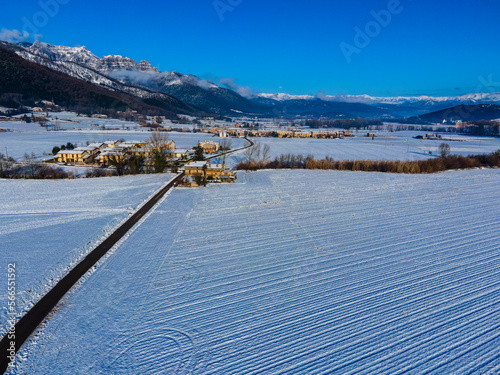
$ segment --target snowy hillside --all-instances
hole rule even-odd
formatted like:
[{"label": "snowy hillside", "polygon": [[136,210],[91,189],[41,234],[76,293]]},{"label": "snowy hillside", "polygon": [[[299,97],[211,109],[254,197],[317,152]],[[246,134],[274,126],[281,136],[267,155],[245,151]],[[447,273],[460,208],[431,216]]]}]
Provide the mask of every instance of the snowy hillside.
[{"label": "snowy hillside", "polygon": [[[19,50],[15,52],[25,59],[61,72],[82,80],[111,90],[124,92],[145,99],[155,99],[173,103],[179,105],[179,101],[169,95],[138,86],[137,83],[129,80],[125,84],[119,81],[120,74],[118,74],[116,80],[108,69],[118,66],[121,70],[126,66],[136,69],[147,77],[158,70],[155,68],[148,69],[148,62],[142,62],[138,64],[131,60],[129,65],[114,63],[116,56],[108,56],[99,61],[89,59],[88,61],[85,57],[80,57],[78,53],[66,54],[60,53],[42,53],[38,50],[32,48],[25,50]],[[50,58],[57,58],[61,58],[54,60]],[[77,52],[82,50],[77,48]]]},{"label": "snowy hillside", "polygon": [[156,85],[179,85],[186,84],[195,85],[206,89],[213,88],[218,88],[218,86],[192,75],[185,75],[174,72],[159,72],[158,68],[152,66],[150,62],[144,60],[139,63],[130,58],[117,55],[110,55],[100,58],[93,54],[86,47],[69,47],[52,45],[38,41],[19,54],[28,59],[33,56],[39,57],[37,62],[40,62],[40,58],[46,59],[64,66],[70,65],[69,63],[75,63],[82,67],[94,70],[105,77],[111,77],[129,83],[133,83],[147,85],[151,81],[156,81]]},{"label": "snowy hillside", "polygon": [[62,62],[72,62],[77,63],[98,71],[103,72],[114,70],[120,70],[124,69],[135,70],[143,72],[158,72],[158,68],[153,68],[149,61],[141,61],[139,64],[130,58],[117,55],[113,55],[105,56],[101,59],[88,50],[86,47],[71,47],[50,45],[36,40],[30,47],[25,50],[31,54],[46,58],[53,61]]},{"label": "snowy hillside", "polygon": [[470,374],[499,374],[498,347],[500,343],[500,234],[494,228],[500,220],[498,197],[500,170],[477,170],[426,175],[403,175],[318,171],[273,171],[241,174],[235,185],[214,185],[204,189],[175,189],[158,207],[78,290],[65,298],[58,311],[22,351],[15,373],[106,373],[249,374]]}]

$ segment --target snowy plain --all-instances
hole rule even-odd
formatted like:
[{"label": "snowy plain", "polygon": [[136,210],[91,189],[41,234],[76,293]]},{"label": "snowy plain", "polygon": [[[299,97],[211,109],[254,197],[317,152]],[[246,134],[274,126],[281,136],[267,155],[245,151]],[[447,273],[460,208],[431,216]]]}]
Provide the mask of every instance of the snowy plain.
[{"label": "snowy plain", "polygon": [[263,171],[239,175],[237,184],[173,190],[97,270],[63,300],[56,312],[24,347],[12,373],[117,374],[334,374],[498,374],[500,370],[500,248],[498,187],[500,183],[500,170],[469,170],[426,175],[407,175],[330,171]]},{"label": "snowy plain", "polygon": [[[268,138],[252,138],[252,140],[269,145],[272,158],[288,153],[306,156],[310,154],[319,160],[328,156],[336,160],[423,160],[439,156],[439,145],[444,142],[450,145],[452,154],[467,156],[471,154],[478,154],[494,152],[500,149],[500,138],[460,136],[456,135],[445,135],[446,138],[454,139],[451,141],[429,140],[420,140],[413,138],[417,135],[425,134],[425,132],[398,132],[394,133],[382,133],[373,139],[360,134],[353,138],[337,139],[290,139]],[[231,158],[233,165],[245,158],[243,154]]]},{"label": "snowy plain", "polygon": [[[75,264],[122,221],[128,217],[143,202],[171,179],[175,175],[168,174],[69,180],[10,180],[0,179],[0,268],[7,271],[7,264],[15,263],[17,271],[17,313],[22,314],[44,294]],[[0,296],[0,332],[4,333],[7,320],[7,294],[2,292]],[[0,283],[7,286],[7,272],[0,272]]]}]

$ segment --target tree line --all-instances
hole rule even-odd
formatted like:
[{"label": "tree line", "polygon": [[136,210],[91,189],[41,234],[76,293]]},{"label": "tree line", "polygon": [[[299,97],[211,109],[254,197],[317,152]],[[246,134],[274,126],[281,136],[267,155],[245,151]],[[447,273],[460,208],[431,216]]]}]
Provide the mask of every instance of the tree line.
[{"label": "tree line", "polygon": [[29,154],[25,153],[24,157],[19,161],[0,153],[0,178],[21,179],[61,179],[76,178],[75,174],[58,167],[54,167],[40,162],[36,157],[34,153]]},{"label": "tree line", "polygon": [[237,170],[282,169],[308,169],[354,171],[395,173],[415,174],[426,173],[434,173],[449,170],[480,168],[482,167],[491,168],[500,168],[500,150],[489,154],[462,156],[449,154],[449,147],[442,146],[442,149],[440,146],[441,156],[432,159],[415,161],[388,161],[384,160],[380,161],[372,160],[335,160],[331,157],[327,157],[323,159],[316,159],[311,155],[306,156],[290,154],[283,154],[274,158],[273,160],[253,159],[247,157],[237,165]]}]

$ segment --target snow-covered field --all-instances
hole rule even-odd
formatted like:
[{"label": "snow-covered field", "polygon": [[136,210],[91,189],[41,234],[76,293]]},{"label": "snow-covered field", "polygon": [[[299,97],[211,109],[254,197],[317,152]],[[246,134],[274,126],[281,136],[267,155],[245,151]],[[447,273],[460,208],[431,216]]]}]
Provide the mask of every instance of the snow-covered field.
[{"label": "snow-covered field", "polygon": [[329,171],[264,171],[240,175],[237,184],[195,189],[175,189],[160,205],[83,284],[63,300],[57,312],[22,350],[16,373],[98,374],[102,373],[125,374],[429,374],[498,374],[500,370],[500,248],[498,187],[500,183],[500,170],[470,170],[427,175],[406,175]]},{"label": "snow-covered field", "polygon": [[[6,272],[0,272],[0,285],[7,285],[7,264],[14,262],[17,266],[17,286],[18,298],[17,305],[19,313],[25,311],[58,280],[62,277],[71,265],[75,263],[143,202],[174,176],[170,174],[51,181],[17,180],[0,180],[0,267]],[[4,332],[7,317],[7,294],[2,291],[0,295],[0,332]]]},{"label": "snow-covered field", "polygon": [[[431,158],[439,155],[439,145],[444,142],[450,145],[452,154],[465,155],[495,152],[500,149],[500,138],[478,137],[448,135],[444,137],[457,140],[455,141],[419,140],[412,138],[418,134],[426,134],[421,132],[398,132],[387,134],[381,133],[374,139],[361,136],[343,139],[290,139],[268,138],[254,138],[258,142],[269,145],[271,149],[271,157],[273,158],[282,154],[300,154],[306,156],[310,154],[319,159],[329,156],[337,160],[419,160]],[[243,159],[243,154],[232,159],[234,164]]]}]

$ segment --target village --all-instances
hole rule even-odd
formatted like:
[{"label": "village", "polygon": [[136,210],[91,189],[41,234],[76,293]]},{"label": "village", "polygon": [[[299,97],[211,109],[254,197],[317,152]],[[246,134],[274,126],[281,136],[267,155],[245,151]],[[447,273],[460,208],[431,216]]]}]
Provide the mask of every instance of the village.
[{"label": "village", "polygon": [[349,137],[353,137],[349,130],[316,130],[312,131],[307,129],[287,127],[268,127],[261,129],[248,129],[240,127],[238,122],[235,127],[224,128],[222,127],[214,127],[207,129],[207,133],[217,134],[220,138],[229,137],[263,137],[286,138],[304,138],[327,139],[333,139]]},{"label": "village", "polygon": [[[175,149],[175,142],[163,136],[156,136],[156,132],[148,141],[128,141],[110,140],[98,143],[90,143],[86,146],[60,150],[54,155],[53,162],[59,165],[72,166],[87,166],[116,169],[120,176],[127,167],[135,166],[148,172],[161,173],[168,167],[174,172],[184,171],[183,185],[193,187],[204,185],[208,182],[223,182],[232,183],[237,179],[234,170],[226,169],[225,160],[225,153],[227,149],[223,150],[218,142],[210,141],[199,142],[197,146],[192,149]],[[218,156],[223,156],[223,163],[212,163],[211,159]]]}]

